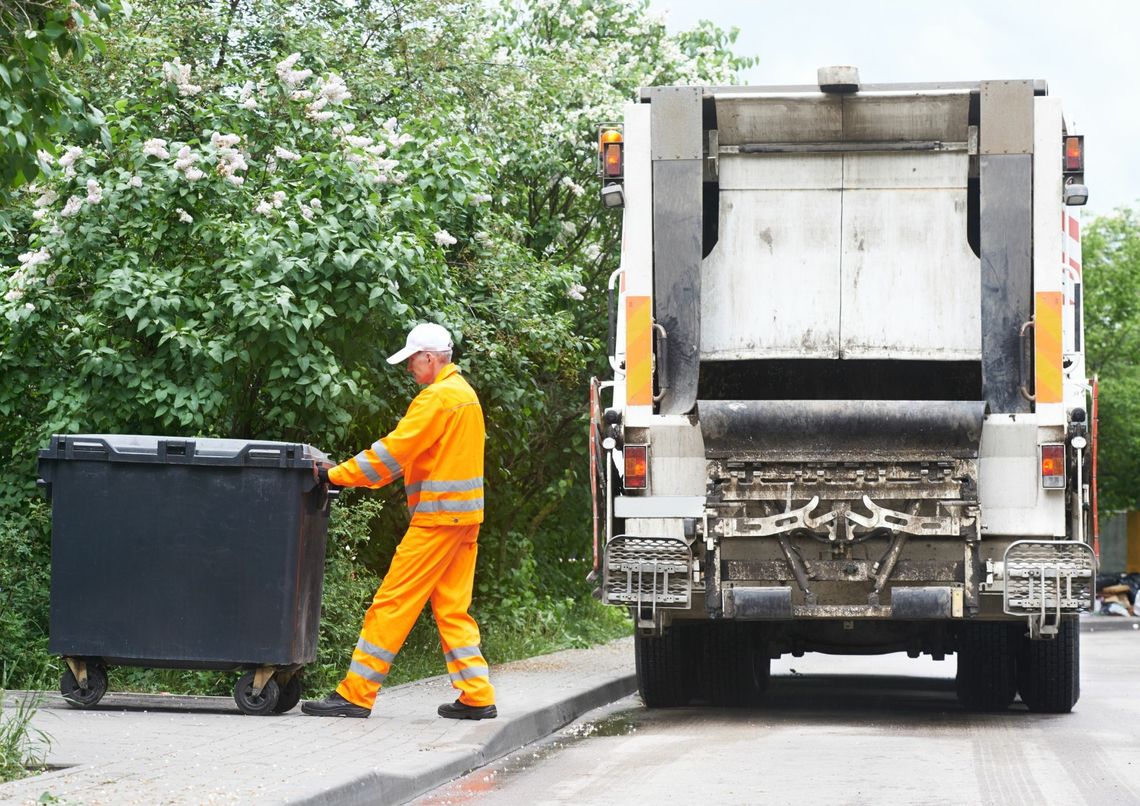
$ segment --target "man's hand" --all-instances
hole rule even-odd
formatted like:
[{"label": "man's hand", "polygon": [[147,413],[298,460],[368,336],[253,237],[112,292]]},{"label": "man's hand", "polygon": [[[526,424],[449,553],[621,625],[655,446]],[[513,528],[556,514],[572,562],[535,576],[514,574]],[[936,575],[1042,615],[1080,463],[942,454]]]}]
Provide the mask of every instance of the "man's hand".
[{"label": "man's hand", "polygon": [[314,463],[314,474],[318,483],[322,483],[329,484],[328,468]]}]

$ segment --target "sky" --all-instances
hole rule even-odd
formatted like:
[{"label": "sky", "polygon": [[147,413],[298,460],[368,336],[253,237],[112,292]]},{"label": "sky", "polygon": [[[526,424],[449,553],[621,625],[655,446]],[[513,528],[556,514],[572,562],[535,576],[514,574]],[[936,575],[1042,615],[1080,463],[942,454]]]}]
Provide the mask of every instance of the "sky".
[{"label": "sky", "polygon": [[1086,166],[1085,181],[1091,192],[1085,214],[1106,215],[1123,206],[1140,207],[1140,1],[1127,0],[957,0],[953,4],[919,0],[698,0],[650,0],[652,12],[663,14],[670,32],[691,28],[701,18],[725,28],[740,28],[734,52],[757,57],[759,63],[741,76],[747,84],[815,84],[817,67],[832,65],[855,65],[863,83],[1045,79],[1051,95],[1059,97],[1073,133],[1085,135]]}]

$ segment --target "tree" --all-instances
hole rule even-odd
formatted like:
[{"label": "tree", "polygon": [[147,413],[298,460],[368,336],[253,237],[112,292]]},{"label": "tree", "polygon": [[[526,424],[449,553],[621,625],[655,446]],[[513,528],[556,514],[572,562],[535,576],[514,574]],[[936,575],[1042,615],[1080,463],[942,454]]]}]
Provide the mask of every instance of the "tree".
[{"label": "tree", "polygon": [[1086,278],[1086,335],[1089,372],[1100,377],[1098,470],[1099,478],[1098,490],[1100,506],[1105,510],[1140,510],[1140,419],[1140,257],[1140,218],[1134,210],[1123,209],[1112,215],[1097,218],[1085,227],[1082,240],[1083,271]]},{"label": "tree", "polygon": [[0,125],[0,227],[11,230],[4,212],[11,188],[33,180],[51,159],[58,138],[72,136],[88,137],[102,126],[102,114],[59,79],[57,69],[60,59],[83,59],[90,47],[102,48],[102,40],[89,30],[93,20],[109,18],[119,1],[73,2],[69,0],[12,0],[0,6]]}]

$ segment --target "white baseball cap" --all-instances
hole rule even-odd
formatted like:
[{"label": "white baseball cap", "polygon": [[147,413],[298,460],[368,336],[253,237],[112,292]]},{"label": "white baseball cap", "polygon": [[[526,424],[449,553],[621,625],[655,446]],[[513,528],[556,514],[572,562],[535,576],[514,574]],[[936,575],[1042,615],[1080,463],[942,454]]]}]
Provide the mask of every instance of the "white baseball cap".
[{"label": "white baseball cap", "polygon": [[388,364],[397,364],[404,361],[416,353],[421,351],[434,352],[446,352],[452,350],[453,346],[451,338],[447,330],[438,324],[430,323],[422,323],[415,326],[408,334],[404,348],[387,358]]}]

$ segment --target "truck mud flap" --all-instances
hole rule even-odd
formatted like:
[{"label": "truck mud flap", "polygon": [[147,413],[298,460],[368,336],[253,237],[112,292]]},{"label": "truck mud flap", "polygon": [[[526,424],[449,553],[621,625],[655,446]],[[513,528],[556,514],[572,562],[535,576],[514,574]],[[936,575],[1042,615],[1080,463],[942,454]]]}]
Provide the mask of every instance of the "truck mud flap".
[{"label": "truck mud flap", "polygon": [[864,459],[938,455],[959,458],[976,458],[981,438],[985,401],[804,400],[700,400],[698,410],[707,458],[777,458],[781,461],[809,459],[835,460],[848,453]]}]

